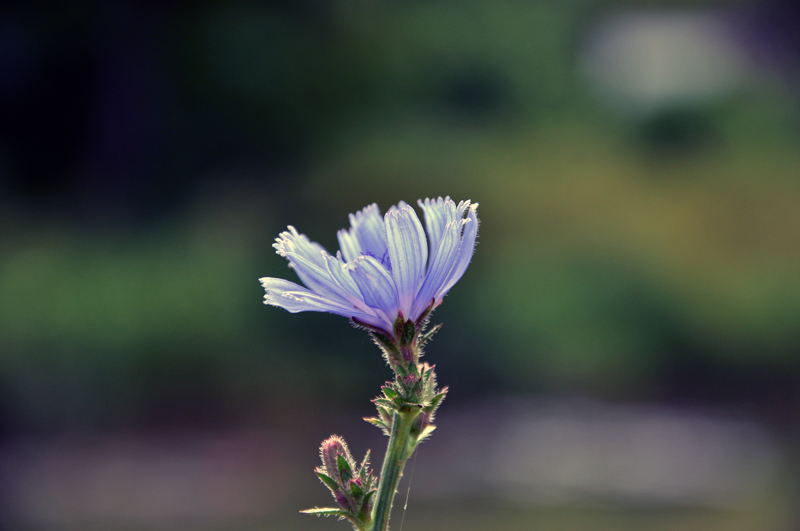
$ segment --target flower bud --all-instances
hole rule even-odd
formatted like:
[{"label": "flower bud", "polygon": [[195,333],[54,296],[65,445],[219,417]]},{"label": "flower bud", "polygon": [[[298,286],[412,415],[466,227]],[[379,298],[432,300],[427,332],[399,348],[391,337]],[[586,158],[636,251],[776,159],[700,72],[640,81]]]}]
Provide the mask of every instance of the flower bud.
[{"label": "flower bud", "polygon": [[364,529],[371,520],[371,510],[376,489],[377,479],[369,468],[369,450],[362,462],[357,466],[351,456],[345,441],[340,437],[334,435],[324,441],[321,446],[320,453],[323,466],[315,469],[316,475],[331,492],[340,509],[332,508],[321,509],[317,508],[303,512],[325,516],[335,515],[349,519],[356,529]]},{"label": "flower bud", "polygon": [[[354,466],[353,461],[346,444],[344,440],[340,437],[333,435],[322,443],[320,450],[320,454],[325,473],[335,481],[338,485],[343,486],[345,482],[343,478],[343,469],[352,476],[352,474],[348,469]],[[342,461],[350,467],[346,467],[340,466]]]}]

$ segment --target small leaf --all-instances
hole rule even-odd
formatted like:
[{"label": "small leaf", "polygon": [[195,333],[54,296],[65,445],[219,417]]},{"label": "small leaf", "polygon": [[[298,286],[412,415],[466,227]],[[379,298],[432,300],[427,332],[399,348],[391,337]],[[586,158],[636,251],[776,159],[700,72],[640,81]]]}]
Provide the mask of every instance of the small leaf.
[{"label": "small leaf", "polygon": [[368,449],[363,460],[362,461],[359,467],[359,476],[361,477],[362,481],[366,481],[366,476],[370,462],[371,451]]},{"label": "small leaf", "polygon": [[429,437],[436,428],[436,426],[432,425],[427,425],[423,430],[417,439],[417,444],[418,444]]},{"label": "small leaf", "polygon": [[394,399],[399,394],[393,388],[386,386],[384,387],[383,388],[383,392],[385,396],[389,399]]},{"label": "small leaf", "polygon": [[361,507],[358,513],[358,518],[363,521],[369,514],[371,509],[370,505],[373,498],[377,491],[375,490],[371,490],[366,493],[361,504]]},{"label": "small leaf", "polygon": [[312,508],[314,509],[302,510],[301,509],[300,513],[313,515],[320,516],[337,516],[341,518],[351,518],[351,515],[345,511],[341,509],[333,508]]},{"label": "small leaf", "polygon": [[363,417],[365,421],[378,427],[384,429],[386,428],[386,425],[380,419],[373,417]]},{"label": "small leaf", "polygon": [[339,490],[339,487],[335,481],[331,478],[322,472],[316,471],[316,473],[320,480],[334,493]]},{"label": "small leaf", "polygon": [[424,411],[429,414],[432,415],[441,403],[447,392],[446,387],[443,391],[433,397],[427,407],[425,407]]},{"label": "small leaf", "polygon": [[436,325],[429,331],[423,335],[421,335],[417,343],[421,346],[426,342],[431,339],[434,334],[440,330],[443,325],[441,323]]},{"label": "small leaf", "polygon": [[385,424],[389,427],[393,424],[393,417],[394,416],[390,415],[389,410],[386,409],[381,407],[377,408],[381,418]]},{"label": "small leaf", "polygon": [[409,394],[412,394],[421,392],[423,381],[421,378],[414,383],[414,385],[409,388]]},{"label": "small leaf", "polygon": [[382,406],[387,408],[391,408],[393,406],[393,402],[383,398],[377,398],[372,401],[377,405]]},{"label": "small leaf", "polygon": [[352,495],[354,499],[359,499],[363,493],[362,489],[361,488],[355,481],[351,480],[350,483],[350,490]]},{"label": "small leaf", "polygon": [[345,457],[340,454],[337,457],[337,466],[343,482],[345,484],[353,477],[353,473],[351,468]]}]

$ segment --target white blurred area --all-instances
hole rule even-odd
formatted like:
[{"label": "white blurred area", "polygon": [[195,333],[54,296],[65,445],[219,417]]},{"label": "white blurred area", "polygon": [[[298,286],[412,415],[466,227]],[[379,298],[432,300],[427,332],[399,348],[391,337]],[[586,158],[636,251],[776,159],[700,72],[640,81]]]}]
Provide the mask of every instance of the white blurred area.
[{"label": "white blurred area", "polygon": [[591,500],[653,505],[685,505],[703,507],[738,507],[757,502],[776,484],[782,459],[777,443],[764,428],[753,422],[728,418],[723,415],[651,406],[622,406],[586,401],[507,399],[470,411],[446,412],[434,437],[420,452],[413,486],[417,497],[503,499],[529,504],[555,504]]},{"label": "white blurred area", "polygon": [[624,12],[602,19],[588,34],[581,51],[579,60],[581,68],[590,83],[606,101],[619,110],[636,115],[647,115],[672,106],[701,104],[743,88],[753,76],[754,70],[746,51],[740,44],[724,13],[704,10],[687,10],[683,11],[658,11]]},{"label": "white blurred area", "polygon": [[[779,485],[783,458],[777,441],[759,424],[717,413],[639,405],[615,405],[585,400],[507,398],[491,400],[473,408],[444,404],[436,431],[405,471],[411,479],[413,500],[439,506],[476,500],[490,504],[512,503],[529,507],[590,502],[647,506],[746,509],[755,505]],[[323,487],[313,477],[317,441],[296,434],[262,431],[137,436],[64,437],[48,442],[19,440],[0,451],[0,490],[3,494],[5,517],[22,528],[71,529],[86,523],[105,528],[161,529],[180,524],[194,528],[261,519],[278,513],[296,517],[298,509],[330,501]],[[364,424],[365,433],[344,433],[356,453],[370,436],[375,469],[379,469],[386,438]],[[404,479],[399,497],[403,499],[408,479]]]}]

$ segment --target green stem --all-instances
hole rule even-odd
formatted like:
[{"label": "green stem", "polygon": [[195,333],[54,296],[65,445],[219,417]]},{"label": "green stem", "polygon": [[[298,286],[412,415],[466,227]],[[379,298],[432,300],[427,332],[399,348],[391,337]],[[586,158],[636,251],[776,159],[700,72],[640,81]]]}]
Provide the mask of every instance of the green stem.
[{"label": "green stem", "polygon": [[389,519],[398,484],[403,472],[405,463],[413,451],[414,447],[408,448],[413,444],[410,438],[410,432],[413,422],[419,414],[419,409],[397,412],[395,413],[389,442],[381,471],[375,503],[372,514],[372,521],[368,531],[388,531]]}]

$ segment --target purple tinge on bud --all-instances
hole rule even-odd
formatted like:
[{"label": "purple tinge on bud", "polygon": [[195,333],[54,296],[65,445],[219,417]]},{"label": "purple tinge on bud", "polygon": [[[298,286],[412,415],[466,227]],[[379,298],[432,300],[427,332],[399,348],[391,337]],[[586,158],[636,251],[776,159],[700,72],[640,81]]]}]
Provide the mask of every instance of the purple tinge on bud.
[{"label": "purple tinge on bud", "polygon": [[403,378],[403,380],[406,385],[406,386],[410,387],[414,385],[418,382],[420,378],[419,376],[414,374],[411,374]]},{"label": "purple tinge on bud", "polygon": [[349,498],[342,491],[337,491],[334,495],[336,502],[344,509],[348,511],[352,511],[353,509],[352,505]]},{"label": "purple tinge on bud", "polygon": [[429,425],[430,425],[431,419],[431,415],[423,411],[419,414],[419,415],[417,420],[421,429],[423,429]]},{"label": "purple tinge on bud", "polygon": [[394,338],[398,338],[402,337],[405,323],[405,319],[401,310],[398,311],[398,316],[394,322]]},{"label": "purple tinge on bud", "polygon": [[420,436],[425,429],[431,424],[431,415],[422,410],[415,420],[412,429],[412,431],[416,433],[416,436]]},{"label": "purple tinge on bud", "polygon": [[353,462],[346,444],[344,440],[338,436],[334,435],[322,442],[320,449],[320,454],[323,465],[325,469],[325,473],[334,480],[337,484],[342,485],[343,481],[337,463],[338,459],[338,455],[342,455],[349,464]]},{"label": "purple tinge on bud", "polygon": [[400,351],[404,361],[407,363],[411,363],[414,362],[415,356],[415,350],[413,346],[409,344],[401,344],[400,347]]}]

